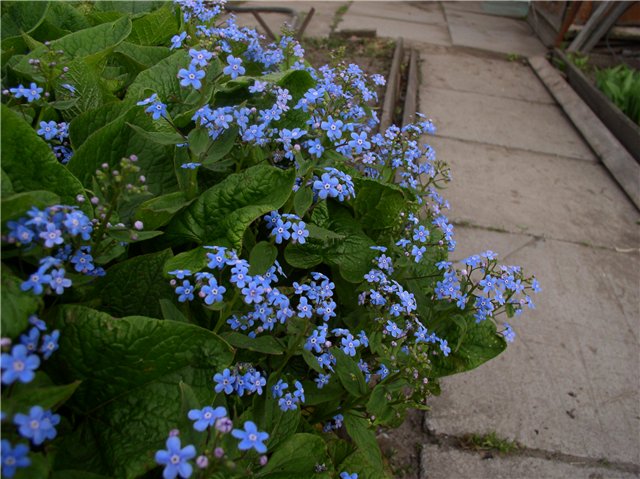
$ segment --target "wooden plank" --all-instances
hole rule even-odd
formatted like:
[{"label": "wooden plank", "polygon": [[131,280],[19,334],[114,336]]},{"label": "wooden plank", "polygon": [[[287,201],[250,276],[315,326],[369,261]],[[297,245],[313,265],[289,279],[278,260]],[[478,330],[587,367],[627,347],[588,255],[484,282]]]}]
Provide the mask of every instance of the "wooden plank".
[{"label": "wooden plank", "polygon": [[640,166],[589,107],[582,100],[552,65],[542,56],[528,58],[532,68],[562,108],[602,162],[640,211]]},{"label": "wooden plank", "polygon": [[573,52],[580,51],[587,40],[598,25],[605,17],[607,11],[613,2],[605,1],[598,5],[597,9],[592,14],[586,24],[567,49],[568,52]]},{"label": "wooden plank", "polygon": [[382,133],[391,125],[395,108],[400,82],[400,69],[404,55],[403,42],[403,38],[399,37],[397,39],[391,66],[387,82],[384,101],[380,121],[379,129]]},{"label": "wooden plank", "polygon": [[418,87],[419,75],[418,71],[419,59],[419,53],[416,49],[412,49],[410,55],[407,86],[403,113],[402,126],[404,126],[415,121],[417,106]]}]

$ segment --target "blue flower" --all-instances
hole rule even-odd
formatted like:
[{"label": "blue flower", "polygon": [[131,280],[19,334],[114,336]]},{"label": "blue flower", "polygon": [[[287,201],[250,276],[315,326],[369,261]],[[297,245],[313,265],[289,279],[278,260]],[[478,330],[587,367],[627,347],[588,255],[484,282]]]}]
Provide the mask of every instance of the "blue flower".
[{"label": "blue flower", "polygon": [[8,440],[3,439],[1,442],[1,447],[2,475],[8,478],[12,478],[15,474],[17,468],[25,468],[31,465],[31,460],[27,456],[30,448],[25,444],[17,444],[14,448]]},{"label": "blue flower", "polygon": [[225,368],[222,373],[218,373],[214,375],[213,380],[217,383],[214,389],[216,393],[224,392],[226,394],[231,394],[234,389],[234,385],[236,381],[236,376],[232,374],[228,368]]},{"label": "blue flower", "polygon": [[29,279],[21,284],[21,290],[26,292],[32,289],[34,294],[38,295],[42,294],[43,290],[43,285],[48,285],[51,280],[51,275],[42,273],[39,269],[39,271],[30,275]]},{"label": "blue flower", "polygon": [[232,432],[232,436],[242,441],[238,444],[238,449],[243,450],[255,449],[258,453],[262,454],[266,452],[268,448],[262,443],[269,438],[269,433],[258,431],[256,424],[251,421],[246,421],[244,424],[244,430],[238,429],[234,429]]},{"label": "blue flower", "polygon": [[335,140],[339,139],[342,135],[342,131],[343,123],[341,120],[334,120],[330,115],[326,121],[321,122],[321,129],[327,131],[327,134],[330,139]]},{"label": "blue flower", "polygon": [[176,276],[177,279],[183,279],[188,276],[192,276],[190,275],[192,274],[190,270],[186,270],[178,269],[180,270],[175,270],[168,272],[169,275]]},{"label": "blue flower", "polygon": [[226,291],[225,287],[217,284],[216,278],[212,277],[209,280],[209,284],[201,287],[201,293],[205,295],[204,298],[204,302],[208,305],[219,302],[223,301],[223,295]]},{"label": "blue flower", "polygon": [[313,185],[313,189],[318,195],[319,199],[325,199],[329,196],[334,197],[338,195],[338,191],[336,187],[338,186],[339,182],[337,178],[333,177],[328,173],[323,173],[320,180],[314,181]]},{"label": "blue flower", "polygon": [[356,356],[356,348],[360,345],[360,341],[356,339],[350,334],[349,334],[341,340],[342,345],[342,349],[344,353],[350,356]]},{"label": "blue flower", "polygon": [[362,153],[363,149],[367,150],[371,148],[371,143],[367,140],[367,136],[365,132],[359,133],[361,134],[355,133],[351,133],[352,140],[347,143],[353,150],[354,148],[356,154]]},{"label": "blue flower", "polygon": [[287,393],[279,399],[278,404],[281,410],[283,411],[296,410],[298,401],[291,393]]},{"label": "blue flower", "polygon": [[286,220],[286,222],[281,219],[278,219],[275,226],[271,232],[271,236],[275,236],[275,244],[281,244],[284,240],[288,240],[291,236],[291,232],[290,234],[289,228],[291,228],[291,222]]},{"label": "blue flower", "polygon": [[245,73],[245,69],[242,65],[242,59],[229,55],[227,58],[228,65],[223,69],[223,74],[231,76],[232,79],[236,79],[239,75],[243,75]]},{"label": "blue flower", "polygon": [[1,382],[7,385],[11,384],[17,380],[23,383],[28,383],[34,379],[35,371],[40,366],[40,358],[34,354],[29,354],[25,345],[19,344],[12,347],[11,354],[3,353],[0,357],[0,366],[2,370],[2,375]]},{"label": "blue flower", "polygon": [[281,379],[272,387],[272,394],[274,398],[278,397],[282,397],[283,393],[284,390],[288,388],[288,384],[286,383]]},{"label": "blue flower", "polygon": [[317,379],[313,380],[316,382],[317,386],[318,389],[322,389],[323,387],[329,383],[331,376],[330,374],[319,374]]},{"label": "blue flower", "polygon": [[205,77],[205,71],[201,70],[197,70],[195,66],[191,64],[188,69],[179,69],[178,76],[181,80],[180,85],[184,87],[190,86],[196,89],[200,89],[202,85],[201,79]]},{"label": "blue flower", "polygon": [[191,65],[203,67],[207,67],[207,63],[213,56],[213,54],[204,49],[200,50],[190,49],[189,54],[191,57]]},{"label": "blue flower", "polygon": [[49,335],[44,335],[42,341],[42,345],[39,351],[42,353],[45,360],[48,360],[53,353],[59,348],[58,342],[60,334],[59,330],[55,330]]},{"label": "blue flower", "polygon": [[44,136],[45,140],[49,141],[55,137],[58,133],[57,124],[55,121],[48,121],[50,122],[40,121],[40,128],[37,132],[37,135]]},{"label": "blue flower", "polygon": [[15,415],[14,422],[17,427],[19,432],[24,438],[29,439],[37,446],[41,444],[48,439],[54,439],[57,434],[55,427],[60,421],[60,416],[56,414],[52,414],[50,410],[45,411],[41,406],[32,406],[28,415],[19,413]]},{"label": "blue flower", "polygon": [[249,88],[249,92],[252,93],[256,93],[263,92],[267,86],[267,82],[259,81],[260,80],[255,80],[254,85],[250,86]]},{"label": "blue flower", "polygon": [[202,409],[193,409],[188,412],[188,418],[194,422],[194,429],[201,432],[205,430],[209,427],[213,427],[218,419],[225,417],[228,413],[224,407],[218,407],[214,409],[209,406],[207,406]]},{"label": "blue flower", "polygon": [[244,288],[241,291],[244,296],[244,300],[246,304],[256,303],[262,303],[263,299],[264,288],[256,281],[250,281],[248,285]]},{"label": "blue flower", "polygon": [[36,327],[32,327],[27,334],[22,334],[20,337],[20,343],[24,345],[27,349],[30,354],[35,353],[38,349],[38,344],[40,340],[40,330]]},{"label": "blue flower", "polygon": [[157,451],[155,455],[155,461],[160,465],[164,465],[163,476],[164,479],[174,479],[178,476],[184,479],[190,478],[193,470],[192,466],[188,461],[196,456],[196,451],[194,445],[188,445],[181,449],[180,439],[176,436],[172,436],[167,439],[166,444],[167,449]]},{"label": "blue flower", "polygon": [[306,238],[309,236],[309,232],[306,228],[306,224],[302,221],[292,225],[292,232],[291,236],[294,241],[303,244],[306,242]]},{"label": "blue flower", "polygon": [[504,324],[505,328],[505,329],[502,333],[502,334],[507,342],[512,342],[516,339],[516,334],[512,328],[511,325],[505,322]]},{"label": "blue flower", "polygon": [[61,231],[55,223],[47,223],[45,230],[39,234],[40,238],[45,239],[44,246],[47,248],[52,248],[56,245],[60,245],[64,242]]},{"label": "blue flower", "polygon": [[356,473],[350,473],[345,471],[340,473],[340,479],[358,479],[358,474]]},{"label": "blue flower", "polygon": [[193,162],[189,162],[187,163],[183,163],[181,166],[181,168],[185,169],[189,169],[194,170],[200,166],[201,166],[201,163]]},{"label": "blue flower", "polygon": [[174,49],[182,47],[182,43],[186,37],[187,33],[183,32],[178,35],[174,35],[171,39],[172,44],[169,49]]},{"label": "blue flower", "polygon": [[64,289],[71,287],[72,281],[65,277],[65,271],[63,267],[59,269],[55,269],[51,271],[51,279],[49,285],[56,294],[61,295],[64,293]]},{"label": "blue flower", "polygon": [[29,89],[25,89],[23,90],[23,94],[29,103],[30,102],[37,100],[41,98],[41,93],[43,92],[43,88],[38,87],[36,83],[31,83]]},{"label": "blue flower", "polygon": [[376,373],[380,375],[381,379],[382,380],[383,380],[387,377],[389,373],[389,369],[383,364],[381,364],[381,366],[379,370]]},{"label": "blue flower", "polygon": [[175,291],[179,296],[177,301],[181,302],[192,301],[194,298],[194,289],[189,280],[184,280],[182,285],[177,287]]},{"label": "blue flower", "polygon": [[307,298],[305,296],[301,296],[299,304],[297,308],[299,312],[297,317],[304,318],[311,318],[313,310],[313,308],[308,302]]}]

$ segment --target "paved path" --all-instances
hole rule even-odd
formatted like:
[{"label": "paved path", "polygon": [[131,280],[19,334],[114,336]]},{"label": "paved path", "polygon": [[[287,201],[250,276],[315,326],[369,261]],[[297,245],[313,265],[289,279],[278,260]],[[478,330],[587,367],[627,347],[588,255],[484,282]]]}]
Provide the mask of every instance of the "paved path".
[{"label": "paved path", "polygon": [[[437,137],[428,139],[440,157],[451,164],[454,180],[445,194],[453,206],[449,216],[456,225],[458,244],[455,259],[488,249],[499,252],[504,262],[521,265],[536,274],[543,287],[536,309],[513,324],[519,338],[503,355],[474,371],[442,380],[442,396],[433,399],[422,430],[421,478],[640,478],[640,255],[639,213],[608,173],[523,59],[545,51],[523,20],[488,15],[486,6],[495,2],[472,3],[398,2],[353,2],[337,29],[376,29],[379,36],[402,37],[421,53],[420,111],[432,117],[438,127]],[[456,438],[469,433],[490,433],[519,442],[525,448],[518,454],[492,457],[459,449]],[[328,19],[331,5],[320,2]]]}]

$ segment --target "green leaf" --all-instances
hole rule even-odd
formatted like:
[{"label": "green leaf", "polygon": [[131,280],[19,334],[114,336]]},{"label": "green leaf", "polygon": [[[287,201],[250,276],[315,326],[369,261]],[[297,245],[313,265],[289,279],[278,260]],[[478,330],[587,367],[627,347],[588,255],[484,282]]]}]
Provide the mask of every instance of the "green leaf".
[{"label": "green leaf", "polygon": [[156,229],[169,223],[174,215],[189,205],[194,200],[187,200],[183,192],[178,191],[164,195],[158,196],[143,203],[139,206],[135,214],[135,219],[143,222],[145,228]]},{"label": "green leaf", "polygon": [[316,85],[316,81],[311,76],[309,72],[305,70],[290,70],[283,75],[283,77],[276,83],[281,87],[287,89],[292,96],[294,102],[304,95],[308,90]]},{"label": "green leaf", "polygon": [[362,372],[354,359],[346,355],[341,349],[337,349],[333,352],[336,359],[335,371],[340,381],[346,390],[354,397],[359,397],[367,394],[368,388]]},{"label": "green leaf", "polygon": [[69,125],[69,133],[71,144],[75,152],[93,133],[107,125],[122,115],[126,113],[134,106],[134,102],[113,101],[95,109],[87,111],[79,115],[72,120]]},{"label": "green leaf", "polygon": [[48,191],[36,190],[16,194],[3,198],[1,202],[1,212],[3,227],[8,221],[17,219],[23,216],[31,207],[35,207],[41,209],[45,207],[60,203],[60,199],[58,195]]},{"label": "green leaf", "polygon": [[361,224],[365,232],[374,238],[383,230],[391,229],[398,226],[402,220],[400,213],[406,211],[408,201],[405,197],[402,189],[394,185],[387,184],[383,184],[377,181],[369,179],[356,179],[355,184],[357,195],[353,202],[355,217]]},{"label": "green leaf", "polygon": [[207,129],[203,127],[196,127],[189,133],[188,138],[188,142],[190,150],[197,156],[203,155],[207,150],[209,146],[212,142]]},{"label": "green leaf", "polygon": [[24,387],[14,391],[10,397],[3,399],[2,412],[10,417],[17,413],[27,413],[30,408],[34,405],[38,405],[45,409],[51,409],[55,410],[67,401],[74,393],[81,383],[79,380],[66,385],[43,387]]},{"label": "green leaf", "polygon": [[347,457],[340,465],[338,469],[342,471],[348,471],[357,473],[359,479],[391,479],[391,476],[383,469],[372,464],[365,450],[359,448]]},{"label": "green leaf", "polygon": [[214,141],[209,142],[207,150],[201,156],[203,167],[210,169],[214,171],[219,171],[220,163],[226,166],[229,163],[220,161],[225,159],[233,149],[236,140],[238,136],[238,129],[236,126],[232,126]]},{"label": "green leaf", "polygon": [[21,291],[20,287],[22,280],[12,274],[3,264],[2,269],[0,295],[1,300],[0,304],[1,312],[0,321],[3,336],[15,338],[27,328],[28,324],[28,317],[37,311],[42,299],[31,292],[25,292]]},{"label": "green leaf", "polygon": [[184,211],[175,217],[168,227],[167,233],[170,238],[180,242],[193,241],[203,244],[210,244],[220,239],[226,239],[234,249],[240,249],[245,229],[254,221],[269,212],[280,208],[289,197],[295,177],[295,170],[284,170],[264,165],[258,165],[238,173],[230,175],[224,180],[203,193],[199,198]]},{"label": "green leaf", "polygon": [[154,194],[162,194],[174,191],[177,185],[173,167],[173,162],[171,148],[160,145],[142,136],[127,125],[127,123],[135,124],[149,132],[155,129],[153,120],[145,114],[142,107],[134,107],[90,135],[77,150],[67,166],[87,187],[91,187],[93,176],[102,163],[106,163],[112,167],[117,168],[122,158],[135,153],[138,157],[138,165],[145,174],[149,191]]},{"label": "green leaf", "polygon": [[256,244],[252,249],[250,253],[249,264],[250,262],[249,275],[262,275],[266,273],[268,269],[274,265],[278,252],[277,248],[272,244],[266,241],[263,241]]},{"label": "green leaf", "polygon": [[51,472],[51,466],[47,457],[42,453],[30,453],[29,456],[31,463],[28,468],[20,469],[22,468],[17,469],[16,473],[13,477],[16,479],[47,479]]},{"label": "green leaf", "polygon": [[160,45],[166,43],[173,35],[177,34],[180,26],[178,19],[174,13],[175,9],[169,4],[163,5],[163,7],[146,14],[140,17],[132,19],[132,30],[127,40],[133,43],[144,45]]},{"label": "green leaf", "polygon": [[164,132],[148,131],[141,128],[136,125],[129,123],[126,124],[133,129],[137,133],[146,139],[158,144],[163,145],[173,145],[187,142],[186,141],[185,138],[181,135],[175,132]]},{"label": "green leaf", "polygon": [[267,465],[256,474],[256,477],[268,479],[297,479],[305,477],[317,477],[315,470],[316,464],[327,464],[329,461],[325,443],[321,437],[313,434],[304,433],[300,433],[292,436],[273,453]]},{"label": "green leaf", "polygon": [[369,463],[380,471],[383,470],[382,456],[374,432],[369,425],[368,420],[351,412],[344,413],[344,422],[347,432],[357,446],[365,455]]},{"label": "green leaf", "polygon": [[1,27],[1,37],[3,41],[7,38],[20,35],[23,31],[27,33],[33,31],[43,21],[51,2],[4,1],[2,5]]},{"label": "green leaf", "polygon": [[272,355],[282,355],[285,349],[281,343],[272,336],[259,336],[255,338],[251,338],[243,334],[235,332],[229,332],[221,335],[230,345],[237,348]]},{"label": "green leaf", "polygon": [[[347,209],[341,206],[332,206],[330,216],[328,228],[335,236],[309,225],[310,235],[306,244],[296,244],[290,243],[285,250],[285,260],[292,266],[298,268],[309,269],[322,262],[330,266],[339,268],[341,276],[346,280],[353,283],[361,283],[364,275],[370,270],[372,260],[375,256],[374,251],[369,248],[375,244],[362,230],[359,224],[351,215]],[[313,239],[314,235],[324,239]],[[336,240],[327,244],[326,240]]]},{"label": "green leaf", "polygon": [[75,197],[79,194],[84,193],[81,183],[62,165],[58,162],[48,145],[44,142],[28,124],[3,104],[1,108],[2,133],[1,142],[2,168],[11,180],[14,190],[19,193],[35,190],[46,190],[58,195],[63,204],[75,204]]},{"label": "green leaf", "polygon": [[11,195],[15,193],[11,180],[7,174],[4,170],[0,168],[1,178],[1,185],[0,189],[1,191],[1,195],[3,198],[7,196]]},{"label": "green leaf", "polygon": [[437,331],[439,336],[447,338],[448,342],[453,345],[459,342],[459,346],[452,351],[447,358],[439,354],[432,357],[433,370],[435,377],[441,377],[471,370],[497,356],[506,349],[506,343],[504,337],[496,332],[496,325],[491,321],[484,321],[477,324],[472,316],[465,317],[466,325],[464,336],[459,337],[459,329],[454,325],[445,332]]},{"label": "green leaf", "polygon": [[136,477],[157,466],[154,460],[154,452],[166,442],[168,431],[174,428],[182,414],[181,381],[191,386],[200,405],[211,398],[211,374],[229,365],[234,356],[225,342],[212,332],[190,324],[141,317],[113,318],[107,314],[81,306],[66,305],[58,308],[54,326],[60,330],[60,348],[51,360],[53,370],[66,379],[78,379],[84,381],[67,404],[76,412],[79,425],[61,441],[56,469],[70,468],[119,477]]},{"label": "green leaf", "polygon": [[138,73],[151,67],[172,54],[169,48],[162,46],[150,46],[138,45],[128,42],[122,42],[114,51],[114,55],[123,65],[127,67],[133,72]]},{"label": "green leaf", "polygon": [[162,313],[162,317],[167,320],[169,320],[188,323],[189,321],[173,302],[170,300],[162,297],[159,301]]},{"label": "green leaf", "polygon": [[[126,94],[126,99],[138,101],[148,97],[152,91],[158,94],[159,99],[168,103],[168,113],[173,118],[194,108],[200,99],[207,98],[213,87],[211,82],[220,69],[219,61],[212,61],[207,69],[205,78],[203,82],[203,91],[199,92],[189,88],[182,87],[177,76],[179,70],[188,66],[191,58],[185,50],[180,50],[140,73],[129,87]],[[191,112],[189,119],[193,116]]]},{"label": "green leaf", "polygon": [[117,264],[108,269],[106,275],[98,279],[95,286],[97,295],[101,300],[105,311],[115,316],[141,315],[162,318],[162,310],[159,303],[161,298],[174,296],[174,291],[162,274],[164,265],[172,256],[171,250],[165,250],[157,253],[137,256]]},{"label": "green leaf", "polygon": [[313,202],[313,192],[310,188],[304,187],[300,187],[294,196],[294,209],[296,214],[302,219]]},{"label": "green leaf", "polygon": [[205,268],[208,262],[206,255],[208,250],[202,247],[198,247],[189,251],[181,253],[168,260],[163,267],[163,276],[168,277],[168,271],[179,270],[188,270],[194,273],[198,272]]}]

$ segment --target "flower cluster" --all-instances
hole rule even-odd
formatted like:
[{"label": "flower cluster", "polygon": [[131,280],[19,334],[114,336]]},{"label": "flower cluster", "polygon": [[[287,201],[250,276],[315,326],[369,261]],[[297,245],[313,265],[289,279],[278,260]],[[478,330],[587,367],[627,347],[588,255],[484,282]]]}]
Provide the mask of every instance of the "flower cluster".
[{"label": "flower cluster", "polygon": [[273,211],[264,216],[267,228],[271,231],[270,235],[274,237],[276,244],[282,244],[284,240],[291,239],[293,243],[297,243],[304,244],[309,234],[305,223],[296,214],[281,214],[277,211]]},{"label": "flower cluster", "polygon": [[67,164],[73,155],[73,151],[68,140],[69,136],[68,125],[66,122],[62,122],[58,123],[54,121],[40,121],[40,127],[37,131],[38,135],[43,137],[49,144],[57,159],[63,164]]},{"label": "flower cluster", "polygon": [[227,368],[222,371],[222,373],[217,373],[213,376],[213,380],[216,384],[215,389],[216,394],[223,392],[228,395],[235,393],[241,398],[245,393],[248,395],[254,393],[261,395],[263,392],[263,388],[266,384],[266,378],[258,371],[249,365],[237,365],[232,372]]},{"label": "flower cluster", "polygon": [[320,178],[315,178],[312,183],[313,190],[318,199],[336,198],[339,201],[344,201],[351,198],[355,198],[355,191],[353,182],[351,176],[341,171],[331,167],[324,168],[328,173],[323,173]]},{"label": "flower cluster", "polygon": [[[20,344],[13,345],[10,353],[2,353],[0,360],[0,365],[2,373],[1,380],[3,386],[9,386],[15,382],[30,383],[35,378],[35,374],[41,363],[41,358],[47,361],[58,348],[59,331],[55,330],[48,334],[46,323],[36,316],[30,316],[29,321],[33,326],[28,332],[19,336]],[[40,446],[47,440],[53,440],[57,434],[56,427],[60,421],[60,416],[38,405],[30,406],[28,413],[16,413],[13,418],[13,422],[17,429],[19,435],[23,438],[31,441],[34,446]],[[21,443],[14,446],[7,440],[3,440],[1,451],[2,475],[8,477],[13,477],[17,468],[27,467],[32,463],[28,456],[29,446]]]},{"label": "flower cluster", "polygon": [[42,248],[46,254],[39,260],[40,267],[20,286],[23,291],[31,291],[35,294],[52,293],[60,295],[72,285],[72,280],[66,277],[65,265],[72,268],[77,273],[92,276],[104,275],[104,270],[94,265],[91,246],[82,243],[90,240],[93,227],[91,220],[80,210],[73,206],[59,205],[49,207],[42,210],[34,207],[27,212],[27,216],[7,223],[9,231],[5,239],[8,243],[14,244],[28,250],[38,247]]},{"label": "flower cluster", "polygon": [[[196,458],[197,453],[195,445],[187,445],[183,447],[177,430],[171,431],[165,445],[166,449],[158,450],[155,454],[155,460],[157,464],[164,466],[163,477],[167,479],[174,479],[179,476],[184,479],[190,478],[193,473],[193,467],[190,461],[195,458],[197,467],[202,470],[206,470],[214,460],[220,460],[226,457],[225,450],[217,444],[223,435],[230,433],[232,437],[239,440],[237,447],[239,451],[246,451],[253,450],[260,454],[267,453],[265,442],[269,439],[269,434],[259,430],[256,424],[251,421],[245,421],[242,429],[233,427],[233,422],[229,419],[226,408],[206,406],[201,409],[193,409],[188,412],[188,418],[194,422],[193,426],[196,431],[203,432],[214,428],[217,433],[213,437],[213,444],[208,444],[213,435],[208,435],[203,453]],[[261,456],[259,462],[263,467],[267,462],[267,456]]]},{"label": "flower cluster", "polygon": [[288,392],[289,385],[281,379],[271,388],[271,393],[273,397],[278,399],[278,405],[282,411],[296,410],[299,404],[301,404],[305,402],[304,388],[298,380],[294,381],[294,386],[295,388],[293,392]]}]

